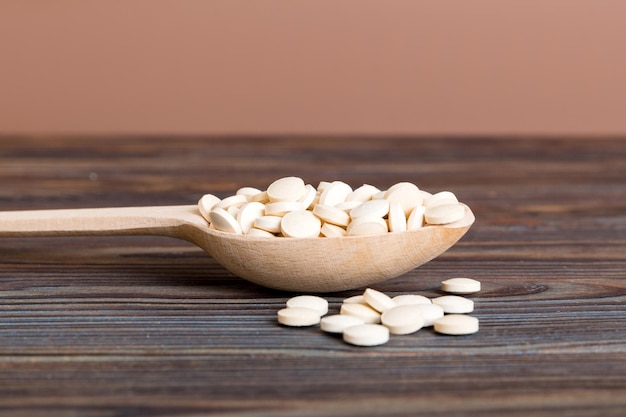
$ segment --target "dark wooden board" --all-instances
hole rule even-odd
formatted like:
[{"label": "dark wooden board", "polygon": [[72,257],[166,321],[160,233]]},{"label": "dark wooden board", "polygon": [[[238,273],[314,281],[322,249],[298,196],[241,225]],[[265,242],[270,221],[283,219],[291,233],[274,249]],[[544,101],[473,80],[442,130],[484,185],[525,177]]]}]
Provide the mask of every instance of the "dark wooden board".
[{"label": "dark wooden board", "polygon": [[[0,210],[182,204],[194,204],[204,192],[225,196],[246,185],[263,188],[280,176],[297,175],[312,183],[340,178],[356,187],[366,182],[383,188],[400,181],[410,181],[429,191],[452,190],[475,211],[477,221],[465,237],[444,255],[405,275],[374,287],[391,295],[415,293],[436,297],[441,279],[462,275],[481,280],[484,289],[473,297],[482,328],[478,334],[463,337],[441,336],[426,328],[414,335],[393,337],[387,345],[373,348],[354,348],[316,328],[292,329],[279,326],[274,316],[291,294],[261,288],[231,275],[200,250],[183,241],[154,237],[0,239],[0,416],[177,416],[222,415],[321,416],[325,415],[623,416],[626,405],[626,140],[618,138],[310,138],[111,137],[86,138],[0,137]],[[361,290],[326,295],[334,312],[342,299]]]}]

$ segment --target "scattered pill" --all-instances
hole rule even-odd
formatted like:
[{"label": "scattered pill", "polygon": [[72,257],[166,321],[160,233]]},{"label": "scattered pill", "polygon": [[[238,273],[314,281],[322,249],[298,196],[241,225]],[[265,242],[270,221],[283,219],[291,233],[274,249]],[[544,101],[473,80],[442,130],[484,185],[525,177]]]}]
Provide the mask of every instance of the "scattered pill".
[{"label": "scattered pill", "polygon": [[354,316],[338,314],[327,316],[321,319],[320,326],[321,330],[331,333],[342,333],[346,328],[358,325],[365,324],[365,322],[360,318]]},{"label": "scattered pill", "polygon": [[380,313],[368,305],[357,303],[350,303],[346,304],[342,304],[340,310],[340,314],[343,314],[357,317],[361,319],[366,323],[380,323]]},{"label": "scattered pill", "polygon": [[469,278],[464,278],[460,277],[458,278],[452,278],[441,282],[441,289],[446,292],[456,294],[468,294],[480,291],[481,289],[481,284],[479,281]]},{"label": "scattered pill", "polygon": [[358,346],[375,346],[387,343],[389,339],[389,329],[383,325],[375,324],[363,324],[346,328],[343,333],[343,340],[350,344]]},{"label": "scattered pill", "polygon": [[327,314],[328,310],[328,301],[323,298],[318,296],[308,295],[299,295],[291,298],[287,300],[286,305],[288,307],[301,307],[308,308],[314,310],[318,312],[320,316]]},{"label": "scattered pill", "polygon": [[373,308],[379,312],[384,312],[396,306],[393,300],[387,295],[381,292],[371,288],[367,288],[363,294],[364,300]]},{"label": "scattered pill", "polygon": [[422,315],[422,311],[418,305],[403,305],[399,306],[396,306],[383,312],[381,316],[381,323],[388,328],[390,333],[396,335],[404,335],[413,333],[419,330],[424,325],[424,319]]},{"label": "scattered pill", "polygon": [[444,296],[436,297],[431,300],[433,304],[438,305],[442,308],[445,313],[456,313],[460,314],[473,312],[474,306],[474,302],[467,298],[459,296],[453,295],[446,295]]},{"label": "scattered pill", "polygon": [[462,314],[449,314],[435,321],[434,326],[434,330],[439,333],[450,335],[464,335],[476,333],[479,329],[479,320],[475,317]]},{"label": "scattered pill", "polygon": [[393,297],[392,300],[396,305],[412,305],[427,304],[431,304],[431,300],[427,297],[421,295],[413,294],[404,294]]},{"label": "scattered pill", "polygon": [[321,318],[317,311],[308,308],[298,307],[287,307],[279,310],[277,314],[279,323],[288,326],[300,327],[307,326],[312,326],[318,324]]},{"label": "scattered pill", "polygon": [[424,320],[423,327],[428,327],[433,326],[434,322],[445,315],[443,308],[441,306],[434,304],[419,304],[415,306],[420,308]]}]

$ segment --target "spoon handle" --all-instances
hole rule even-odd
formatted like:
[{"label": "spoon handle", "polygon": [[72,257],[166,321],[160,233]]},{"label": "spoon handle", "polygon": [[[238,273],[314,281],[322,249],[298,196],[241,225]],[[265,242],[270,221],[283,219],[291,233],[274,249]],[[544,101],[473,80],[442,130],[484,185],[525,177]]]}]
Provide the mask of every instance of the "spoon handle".
[{"label": "spoon handle", "polygon": [[190,223],[202,225],[203,221],[194,204],[186,206],[167,206],[96,208],[19,211],[0,211],[0,237],[39,237],[62,236],[102,236],[125,235],[158,235],[176,237],[181,237],[181,228]]}]

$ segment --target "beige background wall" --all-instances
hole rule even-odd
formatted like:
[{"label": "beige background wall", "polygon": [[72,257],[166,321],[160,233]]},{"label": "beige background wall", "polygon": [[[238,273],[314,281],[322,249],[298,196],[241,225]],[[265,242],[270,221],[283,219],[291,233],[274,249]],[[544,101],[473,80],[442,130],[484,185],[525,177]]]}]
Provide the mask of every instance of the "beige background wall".
[{"label": "beige background wall", "polygon": [[121,1],[57,0],[0,0],[0,133],[363,133],[490,134],[626,134],[626,0],[466,0],[400,1],[334,0],[330,1],[268,0],[125,0]]}]

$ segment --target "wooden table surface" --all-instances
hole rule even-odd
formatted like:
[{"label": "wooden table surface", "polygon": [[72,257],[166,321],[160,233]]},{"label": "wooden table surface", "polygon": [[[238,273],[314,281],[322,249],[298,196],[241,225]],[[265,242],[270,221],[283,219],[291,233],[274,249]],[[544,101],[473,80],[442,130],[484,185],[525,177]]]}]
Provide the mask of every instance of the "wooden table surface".
[{"label": "wooden table surface", "polygon": [[[191,137],[119,138],[1,137],[0,142],[0,210],[194,204],[204,192],[227,196],[243,185],[263,188],[277,178],[296,174],[311,183],[339,179],[356,186],[367,183],[383,188],[408,180],[429,191],[452,190],[475,211],[477,221],[462,240],[439,258],[402,276],[373,287],[392,296],[411,292],[436,297],[441,279],[465,275],[482,281],[483,290],[472,297],[482,329],[472,336],[441,336],[426,328],[413,335],[392,337],[388,344],[371,348],[352,347],[316,328],[295,329],[278,326],[275,315],[291,294],[261,288],[235,277],[190,243],[162,237],[0,238],[0,416],[191,416],[214,415],[323,416],[454,416],[623,416],[626,411],[626,139],[491,138],[195,138]],[[359,289],[326,295],[334,312],[343,298],[363,292]]]}]

